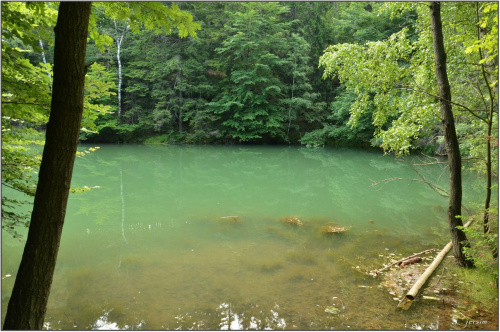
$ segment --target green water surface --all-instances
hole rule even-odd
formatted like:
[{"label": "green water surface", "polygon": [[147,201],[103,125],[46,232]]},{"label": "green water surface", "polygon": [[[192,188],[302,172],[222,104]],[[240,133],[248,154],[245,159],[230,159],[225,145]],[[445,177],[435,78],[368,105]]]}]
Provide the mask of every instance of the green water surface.
[{"label": "green water surface", "polygon": [[[343,149],[314,150],[296,147],[103,145],[99,150],[76,160],[72,186],[100,187],[83,194],[71,194],[46,318],[46,329],[82,329],[297,329],[301,330],[348,329],[433,329],[450,328],[440,321],[439,307],[423,303],[407,313],[395,310],[397,303],[387,291],[378,287],[378,280],[359,272],[355,267],[361,265],[379,268],[383,265],[379,255],[388,251],[409,254],[431,248],[441,248],[447,241],[446,200],[421,182],[398,181],[373,187],[372,182],[394,177],[419,178],[408,165],[377,152]],[[2,318],[5,312],[24,244],[3,233],[2,248]],[[448,176],[442,164],[422,169],[422,174],[446,187]],[[327,235],[322,232],[323,227],[332,223],[350,228],[345,234]],[[298,226],[284,222],[290,216],[297,216],[304,225]],[[481,200],[481,195],[469,188],[465,196]],[[336,307],[333,313],[324,312],[326,307]]]}]

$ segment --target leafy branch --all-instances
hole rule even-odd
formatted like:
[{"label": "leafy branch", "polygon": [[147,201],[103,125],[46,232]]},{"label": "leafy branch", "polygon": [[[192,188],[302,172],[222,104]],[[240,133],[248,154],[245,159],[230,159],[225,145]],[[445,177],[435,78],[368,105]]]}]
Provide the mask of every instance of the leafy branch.
[{"label": "leafy branch", "polygon": [[423,90],[412,88],[406,87],[402,87],[404,88],[400,88],[400,90],[412,91],[413,92],[422,93],[440,100],[443,100],[461,108],[462,108],[472,114],[473,116],[486,123],[488,123],[487,119],[485,119],[480,116],[476,113],[479,110],[472,110],[466,106],[456,102],[444,99],[441,97]]}]

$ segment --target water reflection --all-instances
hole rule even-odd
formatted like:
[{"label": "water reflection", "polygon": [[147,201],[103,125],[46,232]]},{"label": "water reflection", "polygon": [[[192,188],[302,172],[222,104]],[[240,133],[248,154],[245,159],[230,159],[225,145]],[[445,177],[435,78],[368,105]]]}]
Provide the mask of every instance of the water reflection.
[{"label": "water reflection", "polygon": [[[411,169],[389,157],[361,151],[337,150],[314,151],[294,148],[184,147],[104,146],[93,154],[78,160],[74,173],[74,186],[99,185],[99,189],[71,197],[47,313],[47,329],[199,329],[203,330],[256,329],[318,330],[339,329],[405,329],[434,326],[440,308],[420,306],[408,314],[395,313],[393,299],[376,287],[376,282],[352,267],[381,265],[379,254],[387,249],[405,254],[434,247],[448,231],[440,198],[424,186],[390,183],[381,191],[370,188],[370,179],[379,180],[389,176],[412,177]],[[14,275],[22,246],[2,243],[2,273]],[[320,231],[329,222],[350,228],[346,233],[327,236]],[[8,299],[14,277],[2,280],[3,305]],[[298,216],[303,224],[293,226],[282,221],[288,216]]]},{"label": "water reflection", "polygon": [[[137,324],[133,326],[125,325],[121,326],[115,321],[109,317],[113,310],[113,309],[106,311],[104,311],[102,315],[98,317],[96,321],[89,326],[86,326],[85,329],[94,330],[135,330],[142,329],[146,323],[142,320]],[[51,330],[51,324],[47,321],[44,325],[44,329]],[[74,325],[75,328],[78,328],[78,326]]]},{"label": "water reflection", "polygon": [[265,310],[259,309],[258,305],[254,305],[254,313],[250,314],[247,312],[239,312],[229,302],[224,302],[217,306],[214,315],[217,321],[216,325],[208,319],[197,321],[191,314],[187,313],[183,315],[178,315],[173,318],[176,319],[175,330],[197,329],[211,329],[207,325],[215,326],[220,330],[283,330],[288,328],[284,318],[281,318],[278,311],[279,305],[275,303],[274,309]]}]

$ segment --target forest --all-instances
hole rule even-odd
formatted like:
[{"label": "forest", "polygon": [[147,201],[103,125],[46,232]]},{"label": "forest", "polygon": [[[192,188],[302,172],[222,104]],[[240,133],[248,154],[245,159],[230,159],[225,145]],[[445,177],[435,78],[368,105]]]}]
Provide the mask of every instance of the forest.
[{"label": "forest", "polygon": [[[272,3],[198,3],[180,2],[179,8],[192,14],[195,34],[190,36],[165,30],[160,17],[151,17],[150,28],[137,25],[140,17],[126,17],[127,13],[111,14],[109,9],[94,5],[89,43],[86,58],[87,69],[86,104],[80,140],[88,142],[212,143],[299,144],[310,146],[338,146],[383,147],[387,152],[406,153],[414,149],[430,154],[443,152],[444,145],[435,106],[437,93],[430,56],[429,23],[419,10],[425,10],[422,4],[296,2]],[[459,5],[444,5],[443,10],[445,28],[455,33],[445,33],[451,89],[455,98],[457,130],[463,155],[475,157],[484,141],[477,142],[479,136],[497,137],[483,125],[496,95],[489,95],[488,84],[495,86],[495,11],[485,4],[464,3]],[[49,4],[43,16],[30,21],[37,31],[28,45],[22,44],[27,35],[19,36],[16,29],[27,28],[4,24],[5,52],[18,52],[6,57],[4,75],[30,75],[38,90],[23,91],[27,96],[18,96],[25,104],[4,98],[4,115],[15,120],[20,107],[32,109],[38,114],[20,119],[29,123],[31,128],[43,130],[46,111],[40,106],[49,104],[51,70],[53,63],[53,26],[57,12],[54,4]],[[21,62],[28,67],[14,71],[8,69]],[[484,77],[475,63],[480,63],[487,70]],[[479,22],[484,22],[485,27],[476,32]],[[492,130],[496,129],[495,118],[491,116]],[[4,5],[5,9],[23,4]],[[334,51],[337,59],[328,59]],[[335,51],[326,49],[337,44]],[[16,88],[6,85],[5,91]]]},{"label": "forest", "polygon": [[[93,2],[77,10],[52,2],[2,2],[2,189],[2,224],[3,236],[23,238],[19,229],[29,229],[29,234],[48,233],[31,245],[27,242],[18,276],[44,272],[44,259],[52,262],[43,285],[45,302],[34,304],[36,313],[18,314],[31,302],[11,301],[4,327],[42,328],[69,194],[91,191],[99,187],[75,186],[71,181],[75,158],[91,158],[101,144],[114,144],[216,146],[268,146],[295,147],[310,151],[338,148],[358,149],[407,159],[422,155],[425,164],[446,164],[450,182],[440,186],[427,179],[413,166],[420,181],[448,200],[446,218],[457,266],[480,269],[498,284],[498,2],[184,2]],[[462,195],[463,175],[467,172],[481,183],[480,200],[472,207],[465,207]],[[16,282],[12,298],[21,299],[38,280]],[[58,27],[69,26],[68,43],[58,45]],[[35,253],[42,244],[51,242],[51,255],[35,258]],[[474,222],[475,227],[465,228],[465,212]],[[122,171],[120,167],[121,197],[124,202]],[[87,148],[77,151],[78,143]]]}]

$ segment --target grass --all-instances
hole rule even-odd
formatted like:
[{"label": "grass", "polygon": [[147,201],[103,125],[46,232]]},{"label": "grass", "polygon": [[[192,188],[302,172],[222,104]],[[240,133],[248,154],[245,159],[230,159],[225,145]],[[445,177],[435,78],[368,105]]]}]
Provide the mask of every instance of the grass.
[{"label": "grass", "polygon": [[472,304],[474,304],[478,307],[484,308],[491,311],[498,309],[498,290],[495,284],[495,282],[491,275],[479,269],[474,268],[470,269],[466,269],[456,266],[451,266],[452,274],[457,275],[458,282],[456,287],[464,299]]}]

